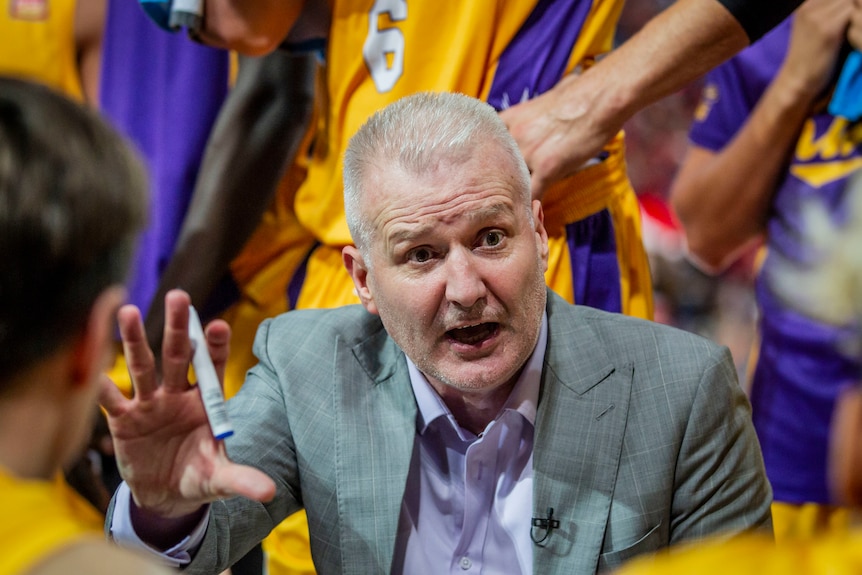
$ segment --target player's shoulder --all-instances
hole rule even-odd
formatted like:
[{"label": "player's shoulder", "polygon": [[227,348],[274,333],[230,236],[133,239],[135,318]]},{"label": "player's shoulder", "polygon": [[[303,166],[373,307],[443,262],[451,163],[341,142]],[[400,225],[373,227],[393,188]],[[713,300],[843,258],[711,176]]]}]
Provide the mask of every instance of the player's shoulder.
[{"label": "player's shoulder", "polygon": [[75,573],[86,573],[90,575],[115,575],[119,573],[126,575],[171,575],[172,571],[139,553],[128,549],[121,548],[109,542],[95,538],[73,542],[62,547],[39,562],[26,572],[26,575],[67,575]]}]

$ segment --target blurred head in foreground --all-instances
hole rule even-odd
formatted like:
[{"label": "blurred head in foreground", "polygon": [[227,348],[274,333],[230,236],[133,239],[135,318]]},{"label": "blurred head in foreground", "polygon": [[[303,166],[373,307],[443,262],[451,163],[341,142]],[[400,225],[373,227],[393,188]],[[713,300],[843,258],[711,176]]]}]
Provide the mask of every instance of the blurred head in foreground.
[{"label": "blurred head in foreground", "polygon": [[134,241],[146,218],[146,182],[142,165],[120,136],[93,112],[42,86],[11,78],[0,78],[0,293],[0,425],[0,465],[18,477],[47,478],[79,453],[89,434],[95,412],[101,373],[109,361],[115,310],[124,299],[123,284],[131,258]]}]

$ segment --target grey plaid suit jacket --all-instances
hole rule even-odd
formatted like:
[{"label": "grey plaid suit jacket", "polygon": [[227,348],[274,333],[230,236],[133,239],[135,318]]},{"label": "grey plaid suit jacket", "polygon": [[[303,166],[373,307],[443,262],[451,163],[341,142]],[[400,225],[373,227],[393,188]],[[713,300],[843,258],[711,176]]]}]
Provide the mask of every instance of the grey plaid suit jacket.
[{"label": "grey plaid suit jacket", "polygon": [[[699,337],[653,323],[570,305],[549,291],[548,304],[549,334],[534,438],[534,516],[551,507],[561,524],[534,552],[534,573],[588,574],[616,566],[632,556],[684,540],[760,527],[771,529],[771,493],[751,423],[749,404],[739,386],[728,350]],[[367,574],[391,572],[401,503],[414,446],[417,410],[403,353],[387,335],[379,320],[360,307],[292,312],[263,323],[254,346],[260,361],[229,408],[237,432],[226,444],[232,459],[259,467],[277,482],[275,501],[264,505],[239,498],[214,503],[205,541],[187,571],[214,574],[238,559],[285,517],[303,507],[307,510],[313,556],[319,574]]]}]

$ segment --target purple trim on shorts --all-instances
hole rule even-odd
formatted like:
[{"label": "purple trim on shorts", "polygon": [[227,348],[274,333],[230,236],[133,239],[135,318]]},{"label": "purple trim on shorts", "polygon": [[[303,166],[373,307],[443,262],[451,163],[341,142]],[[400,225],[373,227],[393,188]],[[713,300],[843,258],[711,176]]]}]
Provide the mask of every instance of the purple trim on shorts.
[{"label": "purple trim on shorts", "polygon": [[607,209],[566,226],[566,234],[570,255],[575,303],[614,312],[622,312],[621,280],[613,222]]},{"label": "purple trim on shorts", "polygon": [[499,111],[522,100],[524,94],[531,98],[552,88],[563,77],[571,54],[592,5],[590,0],[539,0],[528,18],[501,56],[487,101]]}]

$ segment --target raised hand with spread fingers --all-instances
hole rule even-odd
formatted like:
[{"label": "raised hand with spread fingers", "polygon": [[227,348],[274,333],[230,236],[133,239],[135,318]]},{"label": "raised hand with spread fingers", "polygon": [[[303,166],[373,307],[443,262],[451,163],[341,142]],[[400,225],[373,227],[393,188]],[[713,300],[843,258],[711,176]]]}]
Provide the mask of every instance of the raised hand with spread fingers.
[{"label": "raised hand with spread fingers", "polygon": [[[107,413],[120,473],[129,486],[139,514],[167,519],[179,519],[191,516],[200,517],[199,511],[209,502],[238,495],[265,502],[273,497],[276,485],[260,470],[232,463],[227,456],[223,442],[213,438],[198,388],[189,383],[188,372],[192,349],[188,334],[189,300],[187,293],[175,290],[168,293],[165,300],[166,316],[160,375],[156,369],[154,356],[148,345],[139,310],[133,306],[124,306],[118,313],[120,331],[134,389],[134,397],[127,399],[107,378],[102,390],[101,401]],[[218,374],[222,376],[229,348],[230,330],[225,322],[216,319],[206,328],[207,345]]]}]

